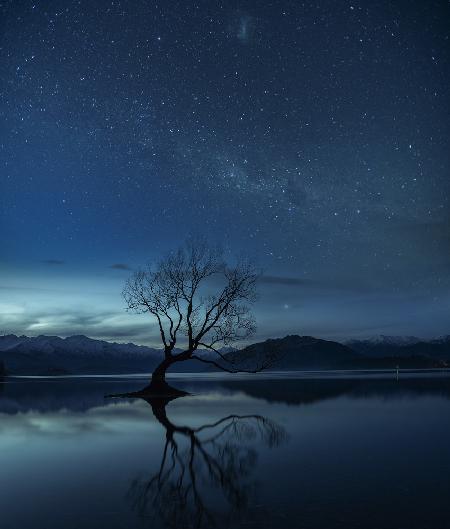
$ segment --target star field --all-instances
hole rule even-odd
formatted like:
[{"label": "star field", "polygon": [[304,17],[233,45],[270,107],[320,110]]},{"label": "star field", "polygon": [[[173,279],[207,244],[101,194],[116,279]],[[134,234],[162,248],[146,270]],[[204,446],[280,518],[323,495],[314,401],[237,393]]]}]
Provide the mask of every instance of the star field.
[{"label": "star field", "polygon": [[[27,277],[31,286],[49,282],[56,272],[67,285],[75,278],[119,285],[112,312],[120,314],[120,284],[127,274],[110,266],[120,262],[130,269],[198,234],[222,243],[227,251],[250,253],[269,276],[281,279],[262,284],[263,295],[259,307],[261,336],[290,332],[331,336],[382,333],[432,335],[445,333],[450,312],[449,43],[449,7],[447,2],[292,2],[218,2],[81,1],[75,2],[0,2],[1,32],[0,65],[1,205],[0,230],[6,306],[14,305],[23,316],[0,318],[0,326],[31,334],[37,321],[55,321],[26,309],[18,288]],[[70,334],[71,326],[48,324],[46,331]],[[113,332],[100,325],[90,333],[109,338]],[[280,310],[289,315],[278,328],[272,319]],[[44,304],[52,315],[56,305],[49,294]],[[77,303],[71,313],[88,310]],[[124,336],[139,340],[140,335],[124,332]]]}]

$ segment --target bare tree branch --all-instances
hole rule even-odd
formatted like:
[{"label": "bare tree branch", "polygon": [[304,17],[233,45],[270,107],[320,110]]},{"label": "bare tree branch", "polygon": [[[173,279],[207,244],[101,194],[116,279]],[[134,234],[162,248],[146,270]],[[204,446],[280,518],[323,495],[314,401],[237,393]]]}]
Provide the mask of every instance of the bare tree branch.
[{"label": "bare tree branch", "polygon": [[199,361],[203,363],[212,365],[219,369],[229,373],[256,373],[269,368],[273,363],[262,364],[258,366],[253,369],[248,369],[241,367],[236,367],[235,369],[229,368],[223,365],[222,365],[215,361],[210,359],[206,359],[192,354],[191,359]]}]

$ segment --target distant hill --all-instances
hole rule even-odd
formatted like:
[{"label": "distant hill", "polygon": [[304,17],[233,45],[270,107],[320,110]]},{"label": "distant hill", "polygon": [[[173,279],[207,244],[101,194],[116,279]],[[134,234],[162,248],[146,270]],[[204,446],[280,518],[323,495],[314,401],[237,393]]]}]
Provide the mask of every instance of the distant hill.
[{"label": "distant hill", "polygon": [[[268,352],[274,352],[278,359],[270,369],[279,370],[350,369],[365,369],[422,368],[443,367],[450,364],[450,336],[426,342],[411,337],[405,338],[382,337],[375,339],[358,341],[354,340],[346,344],[305,336],[291,335],[283,338],[268,340],[250,345],[240,350],[230,351],[223,348],[222,353],[241,367],[251,367]],[[162,351],[152,348],[131,343],[125,344],[96,340],[80,335],[63,338],[52,336],[31,337],[11,335],[0,336],[0,377],[3,369],[14,375],[110,374],[148,373],[152,371],[162,358]],[[176,363],[170,372],[201,372],[214,370],[211,366],[194,361]],[[212,353],[204,351],[202,355],[206,357]]]},{"label": "distant hill", "polygon": [[239,365],[251,367],[258,358],[262,358],[273,352],[279,358],[272,368],[276,370],[326,369],[342,367],[361,359],[361,355],[350,348],[337,342],[324,340],[308,336],[291,335],[278,339],[272,339],[250,345],[238,351],[228,353],[224,356]]},{"label": "distant hill", "polygon": [[[273,366],[273,370],[302,370],[325,369],[394,369],[397,365],[401,368],[430,368],[445,367],[447,358],[445,352],[448,343],[440,341],[411,343],[410,339],[399,339],[397,343],[391,338],[388,345],[377,354],[375,352],[380,345],[375,341],[359,342],[354,341],[346,344],[305,336],[292,335],[279,339],[272,339],[251,345],[241,350],[226,355],[230,360],[234,361],[242,367],[246,366],[251,367],[255,358],[262,357],[272,350],[281,357]],[[432,350],[436,352],[432,355],[426,353]]]}]

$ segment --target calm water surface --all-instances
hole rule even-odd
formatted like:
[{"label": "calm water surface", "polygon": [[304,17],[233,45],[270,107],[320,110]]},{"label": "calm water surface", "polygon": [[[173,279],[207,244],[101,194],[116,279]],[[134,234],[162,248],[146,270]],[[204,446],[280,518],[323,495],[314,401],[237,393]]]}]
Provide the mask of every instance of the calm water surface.
[{"label": "calm water surface", "polygon": [[32,379],[7,378],[0,385],[0,508],[2,529],[20,529],[185,527],[342,528],[383,529],[450,528],[450,377],[444,373],[428,373],[374,376],[337,375],[243,377],[233,378],[179,376],[173,383],[193,395],[168,402],[150,402],[134,399],[104,399],[105,394],[136,390],[143,386],[146,379],[135,377]]}]

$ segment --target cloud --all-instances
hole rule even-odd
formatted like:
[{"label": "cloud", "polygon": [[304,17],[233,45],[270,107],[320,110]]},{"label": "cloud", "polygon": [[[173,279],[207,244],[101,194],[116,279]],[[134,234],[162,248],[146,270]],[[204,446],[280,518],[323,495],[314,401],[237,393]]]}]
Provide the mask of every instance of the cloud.
[{"label": "cloud", "polygon": [[117,270],[131,271],[132,269],[129,265],[122,263],[117,263],[110,265],[110,267],[109,268]]},{"label": "cloud", "polygon": [[0,284],[0,290],[15,291],[27,291],[48,292],[55,292],[59,291],[57,289],[47,288],[28,286],[6,285]]},{"label": "cloud", "polygon": [[147,315],[131,315],[117,311],[91,311],[81,308],[71,307],[70,312],[63,312],[55,308],[49,307],[45,310],[37,307],[29,309],[19,305],[0,305],[0,334],[23,334],[34,336],[41,334],[48,335],[66,336],[84,334],[96,339],[110,340],[114,338],[139,343],[146,343],[159,344],[159,336],[155,322],[149,319]]},{"label": "cloud", "polygon": [[45,264],[50,265],[63,265],[66,263],[62,260],[54,259],[48,259],[41,261]]}]

